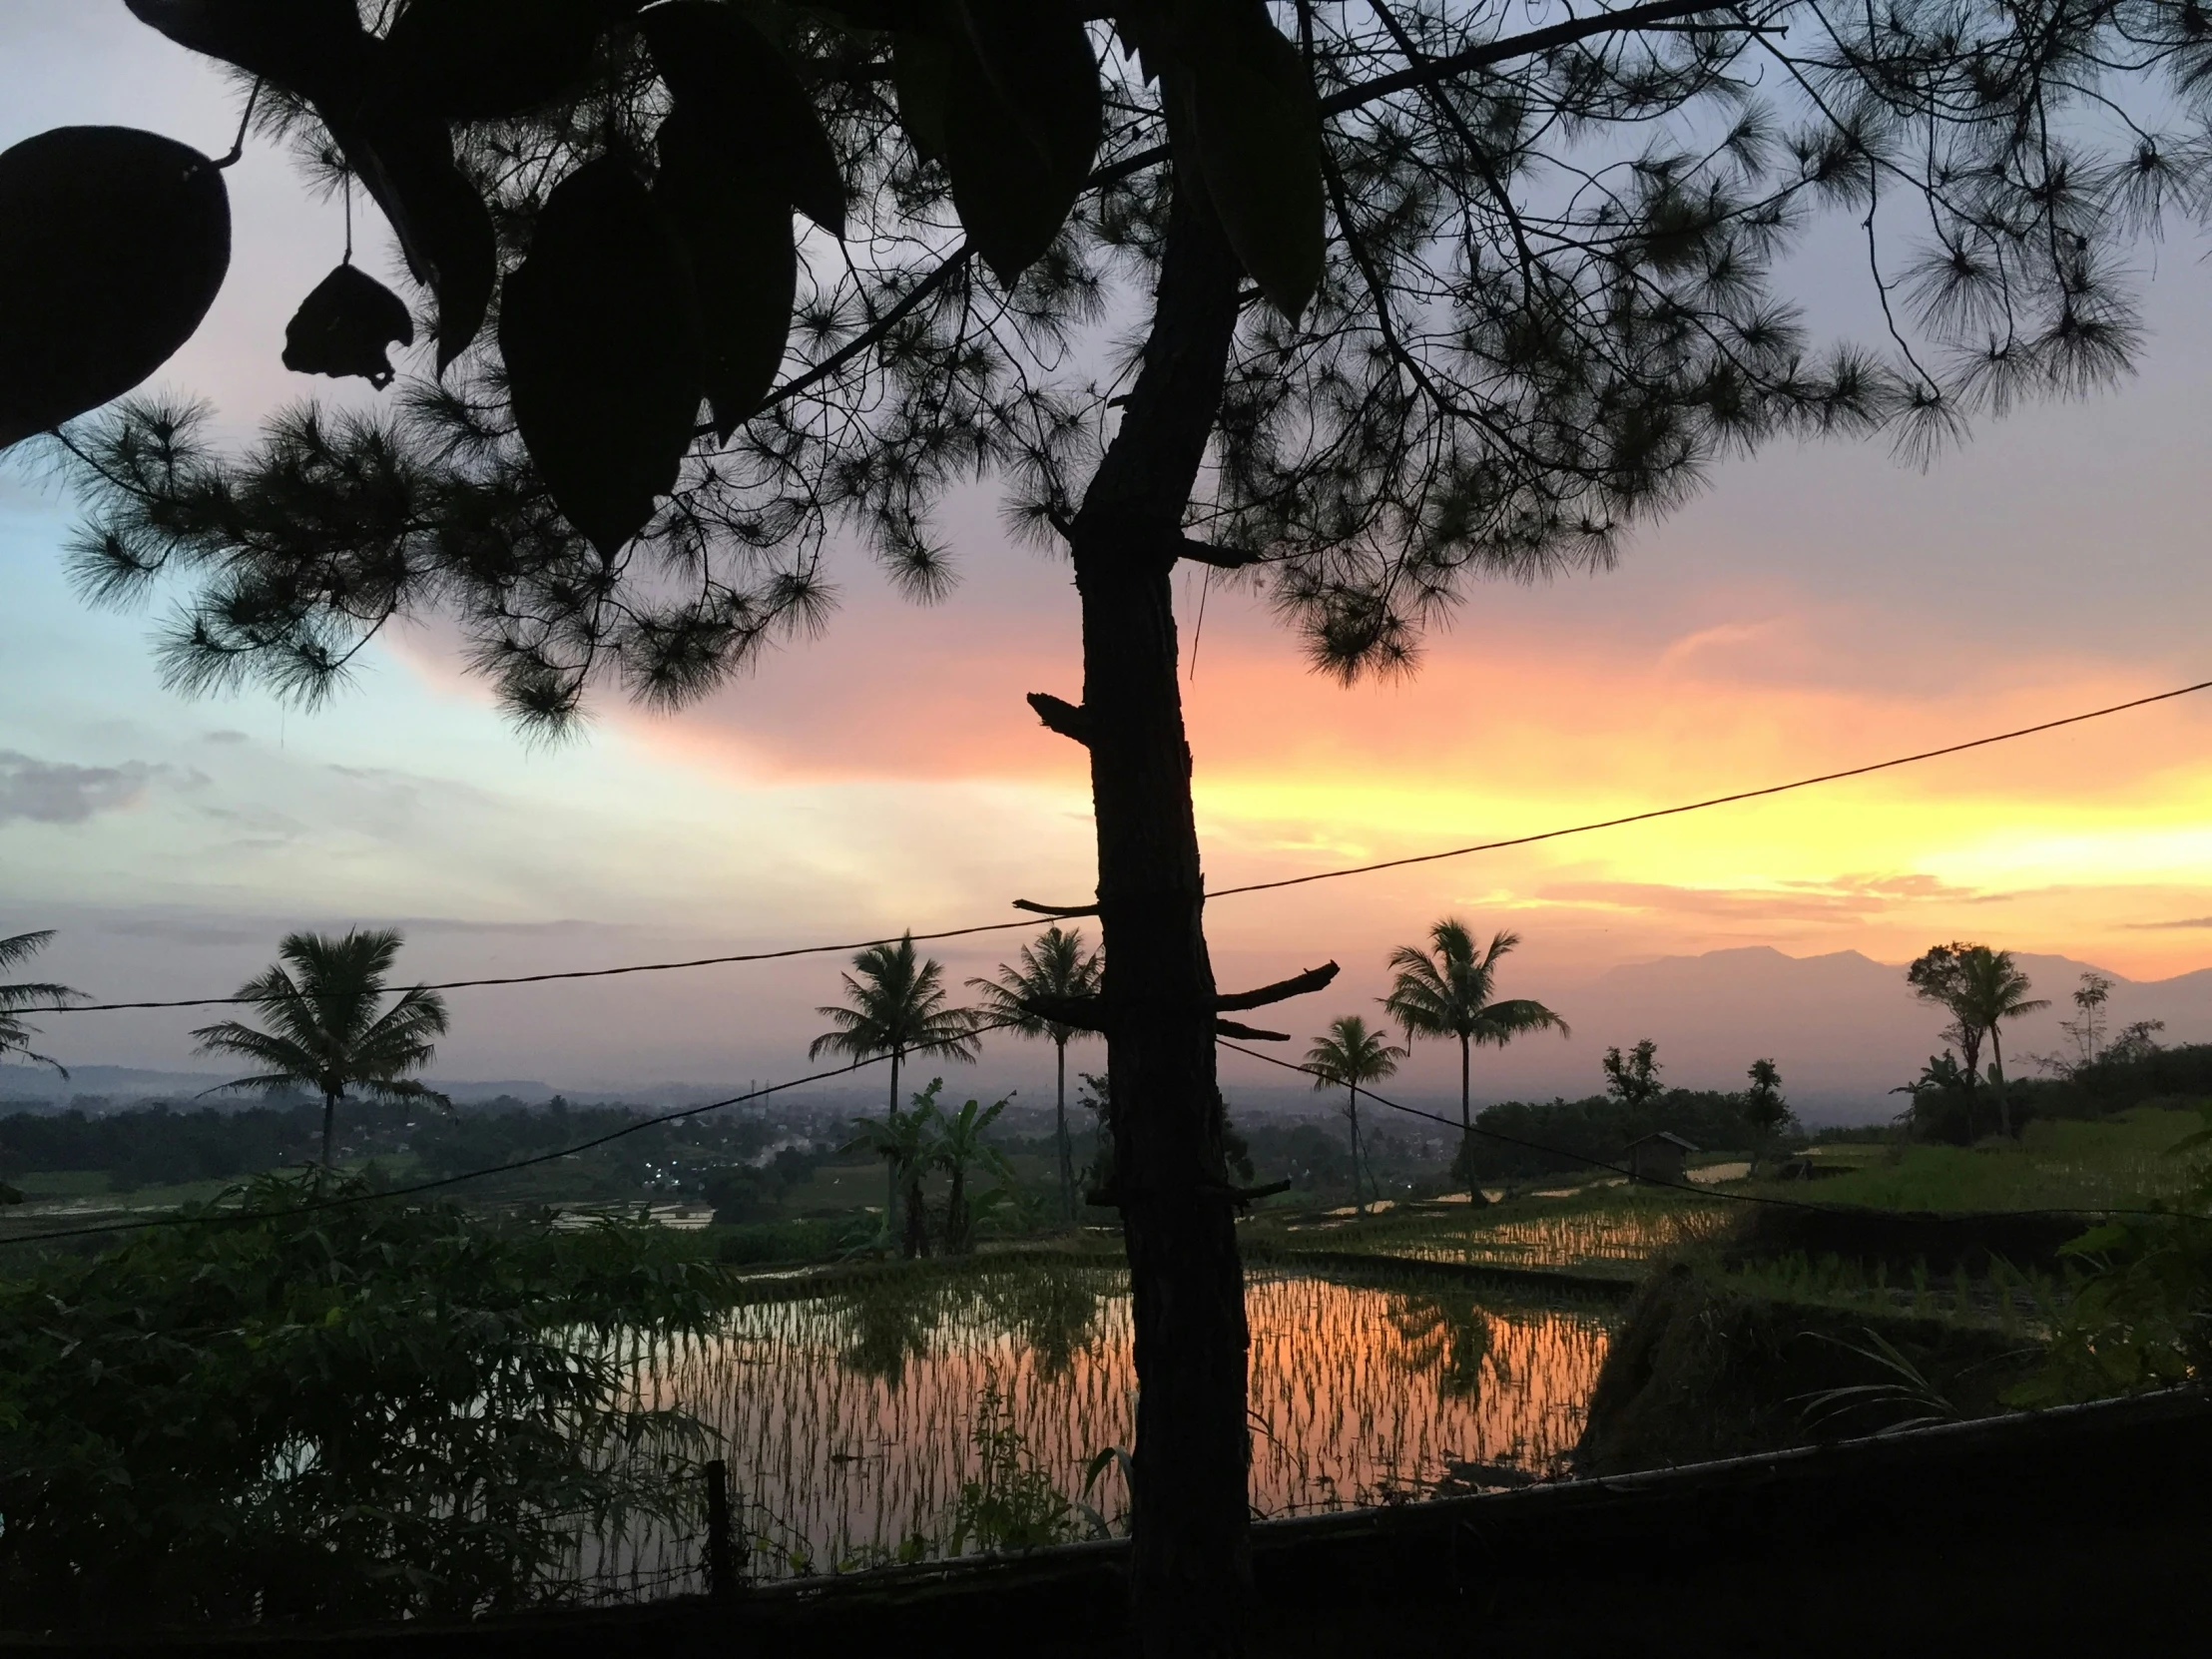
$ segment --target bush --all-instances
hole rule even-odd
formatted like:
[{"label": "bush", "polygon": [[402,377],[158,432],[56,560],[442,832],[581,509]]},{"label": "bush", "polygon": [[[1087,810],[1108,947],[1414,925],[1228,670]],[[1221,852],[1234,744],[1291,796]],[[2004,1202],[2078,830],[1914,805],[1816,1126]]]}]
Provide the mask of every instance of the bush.
[{"label": "bush", "polygon": [[713,1236],[715,1259],[732,1266],[761,1266],[831,1261],[873,1238],[870,1218],[810,1219],[721,1225],[719,1210]]},{"label": "bush", "polygon": [[618,1333],[704,1331],[723,1304],[721,1274],[684,1257],[666,1230],[625,1222],[557,1232],[549,1216],[489,1222],[449,1206],[376,1200],[361,1183],[312,1175],[263,1178],[197,1214],[224,1219],[155,1229],[96,1258],[17,1258],[0,1288],[0,1610],[11,1627],[471,1615],[559,1598],[580,1538],[634,1515],[687,1520],[695,1484],[685,1457],[701,1430],[686,1416],[633,1405]]}]

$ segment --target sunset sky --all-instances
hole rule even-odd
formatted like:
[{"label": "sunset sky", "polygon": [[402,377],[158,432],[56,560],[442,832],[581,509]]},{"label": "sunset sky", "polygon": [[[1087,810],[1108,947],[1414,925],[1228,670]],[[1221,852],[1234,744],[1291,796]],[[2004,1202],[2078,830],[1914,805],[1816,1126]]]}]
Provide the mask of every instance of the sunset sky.
[{"label": "sunset sky", "polygon": [[[522,745],[429,627],[380,644],[351,693],[309,715],[258,695],[191,703],[161,689],[146,644],[152,618],[89,611],[60,575],[70,505],[23,466],[0,464],[0,931],[62,927],[51,968],[103,996],[176,995],[235,986],[292,925],[399,922],[424,974],[528,971],[996,921],[1014,896],[1075,903],[1090,895],[1088,797],[1078,749],[1038,728],[1021,694],[1078,691],[1075,605],[1065,566],[1007,543],[986,488],[947,506],[965,581],[948,603],[920,611],[893,597],[863,558],[845,561],[831,630],[686,715],[658,719],[605,703],[583,741],[548,751]],[[2153,334],[2137,378],[2091,401],[2026,410],[1917,473],[1876,445],[1784,446],[1718,469],[1700,500],[1632,541],[1618,572],[1545,586],[1478,588],[1409,682],[1346,691],[1316,678],[1254,597],[1213,590],[1191,659],[1199,577],[1182,607],[1199,804],[1210,880],[1223,886],[1514,834],[1842,768],[2212,678],[2205,447],[2212,424],[2212,278],[2195,240],[2142,250]],[[1612,965],[1745,943],[1900,960],[1954,934],[2085,959],[2138,979],[2212,964],[2212,693],[1984,752],[1790,797],[1374,877],[1221,901],[1209,919],[1224,982],[1260,981],[1333,956],[1347,965],[1341,993],[1286,1008],[1301,1032],[1380,993],[1383,953],[1447,911],[1526,935],[1507,991],[1558,997]],[[833,960],[555,991],[467,993],[440,1070],[554,1081],[779,1076],[801,1068]],[[0,20],[0,147],[61,122],[130,121],[220,152],[236,120],[216,78],[105,0],[11,0]],[[231,427],[319,389],[278,367],[283,319],[337,254],[335,210],[306,202],[280,158],[261,151],[232,173],[239,254],[217,312],[159,383],[205,393]],[[49,1019],[47,1048],[71,1061],[190,1066],[189,1016]],[[957,974],[983,971],[1015,935],[945,952]]]}]

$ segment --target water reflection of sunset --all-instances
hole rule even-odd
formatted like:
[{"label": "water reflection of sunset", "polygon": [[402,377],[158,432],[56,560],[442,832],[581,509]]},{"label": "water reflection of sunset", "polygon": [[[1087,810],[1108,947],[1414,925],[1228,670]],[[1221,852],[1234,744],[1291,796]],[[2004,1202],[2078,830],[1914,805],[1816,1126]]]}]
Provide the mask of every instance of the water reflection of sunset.
[{"label": "water reflection of sunset", "polygon": [[[803,1543],[817,1570],[889,1554],[914,1535],[942,1550],[962,1483],[978,1473],[972,1431],[979,1398],[995,1382],[1034,1459],[1063,1494],[1079,1493],[1092,1454],[1131,1441],[1135,1385],[1126,1280],[1107,1270],[1025,1270],[955,1285],[895,1281],[856,1294],[758,1304],[738,1311],[721,1341],[693,1348],[660,1373],[654,1395],[692,1408],[718,1430],[734,1483],[762,1531],[782,1548]],[[1447,1288],[1376,1290],[1305,1278],[1255,1276],[1247,1298],[1252,1334],[1253,1504],[1268,1516],[1416,1495],[1452,1461],[1510,1462],[1538,1471],[1574,1441],[1607,1338],[1595,1317],[1557,1311],[1483,1308]],[[1118,1469],[1109,1469],[1089,1498],[1106,1517],[1120,1518],[1127,1496]],[[790,1571],[791,1562],[761,1559],[761,1571]]]}]

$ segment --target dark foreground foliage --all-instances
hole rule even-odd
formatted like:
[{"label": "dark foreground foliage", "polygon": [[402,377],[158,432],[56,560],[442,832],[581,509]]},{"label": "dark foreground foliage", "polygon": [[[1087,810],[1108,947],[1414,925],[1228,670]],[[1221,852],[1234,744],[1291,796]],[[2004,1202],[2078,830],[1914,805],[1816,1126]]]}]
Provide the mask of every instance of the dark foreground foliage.
[{"label": "dark foreground foliage", "polygon": [[98,1258],[15,1256],[0,1287],[0,1621],[12,1628],[473,1614],[559,1598],[574,1580],[579,1537],[619,1528],[625,1516],[687,1521],[698,1426],[678,1413],[640,1408],[624,1385],[636,1343],[702,1330],[722,1303],[719,1270],[682,1257],[666,1230],[612,1221],[561,1232],[547,1216],[492,1222],[443,1206],[375,1200],[357,1183],[312,1175],[263,1178],[227,1198],[222,1222],[157,1228]]},{"label": "dark foreground foliage", "polygon": [[2055,1321],[2049,1357],[2040,1374],[2013,1393],[2017,1403],[2039,1405],[2084,1400],[2143,1389],[2212,1381],[2212,1102],[2203,1107],[2208,1127],[2173,1147],[2172,1155],[2193,1161],[2192,1177],[2178,1199],[2131,1213],[2116,1214],[2065,1248],[2088,1276],[2081,1289]]},{"label": "dark foreground foliage", "polygon": [[2000,1332],[1939,1320],[1888,1317],[1769,1299],[1680,1264],[1647,1280],[1631,1304],[1598,1377],[1575,1459],[1582,1473],[1605,1475],[1751,1453],[1918,1424],[1996,1413],[2004,1390],[2034,1373],[2040,1351]]}]

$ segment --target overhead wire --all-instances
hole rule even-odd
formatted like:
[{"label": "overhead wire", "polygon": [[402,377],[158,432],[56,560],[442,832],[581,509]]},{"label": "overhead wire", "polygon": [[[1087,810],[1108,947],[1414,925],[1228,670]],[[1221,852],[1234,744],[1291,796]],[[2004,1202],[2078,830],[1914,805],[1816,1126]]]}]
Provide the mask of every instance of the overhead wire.
[{"label": "overhead wire", "polygon": [[[2097,1205],[2006,1210],[1979,1210],[1954,1216],[1934,1212],[1906,1212],[1862,1205],[1824,1204],[1775,1196],[1721,1190],[1696,1183],[1667,1181],[1594,1156],[1508,1134],[1393,1101],[1363,1085],[1361,1096],[1390,1110],[1484,1138],[1616,1174],[1634,1182],[1719,1202],[1782,1208],[1828,1215],[1868,1215],[1894,1219],[1904,1215],[1931,1217],[1940,1222],[1970,1223],[1994,1218],[2077,1217],[2087,1214],[2199,1218],[2177,1210]],[[1343,1080],[1315,1066],[1290,1061],[1219,1038],[1216,1046],[1341,1087],[1349,1087]]]},{"label": "overhead wire", "polygon": [[[2212,679],[2057,719],[1916,753],[1782,783],[1550,830],[1369,863],[1210,890],[1202,896],[1210,900],[1355,876],[1542,842],[1775,796],[1900,768],[2045,733],[2211,690]],[[403,989],[446,991],[666,972],[856,951],[910,939],[917,944],[1038,926],[1035,914],[1018,919],[841,942],[605,967],[427,982]],[[19,1014],[85,1013],[253,1004],[262,998],[234,995],[125,1001],[86,1001],[32,1005],[10,1011]]]},{"label": "overhead wire", "polygon": [[[720,1100],[657,1114],[568,1146],[523,1158],[398,1187],[364,1190],[288,1209],[265,1211],[209,1210],[80,1227],[0,1236],[0,1246],[135,1232],[175,1225],[232,1225],[304,1216],[366,1203],[410,1197],[560,1161],[645,1131],[852,1073],[892,1058],[888,1052],[861,1058],[846,1065],[760,1088]],[[1012,1021],[975,1027],[971,1034],[977,1036],[1008,1028]]]}]

